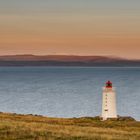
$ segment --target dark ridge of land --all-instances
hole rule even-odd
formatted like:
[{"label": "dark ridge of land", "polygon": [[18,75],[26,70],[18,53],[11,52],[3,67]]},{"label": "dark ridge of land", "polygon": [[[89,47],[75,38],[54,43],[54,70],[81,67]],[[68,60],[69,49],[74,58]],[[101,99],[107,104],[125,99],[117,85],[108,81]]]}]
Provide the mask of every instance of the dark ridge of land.
[{"label": "dark ridge of land", "polygon": [[71,118],[53,118],[45,117],[37,115],[23,115],[4,113],[0,113],[0,139],[3,140],[56,140],[140,140],[140,122],[135,121],[135,120],[130,117],[121,117],[124,119],[113,120],[101,121],[99,117],[93,117]]},{"label": "dark ridge of land", "polygon": [[69,55],[71,56],[63,55],[48,55],[44,56],[26,55],[9,55],[5,56],[0,56],[0,66],[69,66],[86,67],[140,67],[140,60],[132,60],[120,58],[115,57],[97,56],[75,56]]}]

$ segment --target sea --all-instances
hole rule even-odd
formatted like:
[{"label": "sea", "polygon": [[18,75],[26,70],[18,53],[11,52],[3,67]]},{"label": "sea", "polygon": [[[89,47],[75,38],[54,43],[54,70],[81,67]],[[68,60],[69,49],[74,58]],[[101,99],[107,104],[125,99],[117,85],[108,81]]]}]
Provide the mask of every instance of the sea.
[{"label": "sea", "polygon": [[102,87],[104,87],[107,80],[113,81],[113,85],[116,89],[117,103],[117,111],[118,115],[123,116],[130,116],[136,119],[136,120],[140,120],[140,68],[130,67],[118,67],[116,68],[110,67],[63,67],[0,67],[0,112],[6,112],[22,114],[33,114],[46,116],[51,117],[71,118],[76,117],[92,117],[101,115],[102,99]]}]

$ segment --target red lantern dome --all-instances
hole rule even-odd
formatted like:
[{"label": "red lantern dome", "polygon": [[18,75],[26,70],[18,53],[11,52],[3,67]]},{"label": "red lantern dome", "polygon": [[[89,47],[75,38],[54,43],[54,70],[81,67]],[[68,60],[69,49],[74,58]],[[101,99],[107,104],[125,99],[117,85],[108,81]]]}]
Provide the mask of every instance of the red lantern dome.
[{"label": "red lantern dome", "polygon": [[112,82],[111,81],[107,81],[106,84],[106,88],[112,88]]}]

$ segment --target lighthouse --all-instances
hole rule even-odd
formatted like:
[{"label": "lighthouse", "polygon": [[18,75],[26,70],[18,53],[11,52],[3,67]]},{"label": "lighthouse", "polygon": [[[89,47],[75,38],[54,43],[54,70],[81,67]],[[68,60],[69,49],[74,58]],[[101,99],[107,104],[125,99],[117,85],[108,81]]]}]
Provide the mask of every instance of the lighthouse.
[{"label": "lighthouse", "polygon": [[116,103],[116,96],[115,89],[112,85],[112,82],[111,81],[107,81],[106,84],[105,88],[104,86],[103,89],[103,93],[102,108],[102,114],[101,116],[103,120],[106,120],[110,118],[117,118],[117,114]]}]

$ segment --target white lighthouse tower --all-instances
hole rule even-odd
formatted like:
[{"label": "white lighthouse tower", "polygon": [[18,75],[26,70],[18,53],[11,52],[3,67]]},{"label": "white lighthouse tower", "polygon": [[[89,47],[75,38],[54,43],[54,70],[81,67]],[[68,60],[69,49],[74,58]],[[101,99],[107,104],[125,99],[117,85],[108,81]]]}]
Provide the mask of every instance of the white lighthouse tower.
[{"label": "white lighthouse tower", "polygon": [[107,120],[109,118],[117,118],[116,102],[116,95],[115,90],[112,86],[112,83],[109,81],[107,82],[105,87],[103,87],[103,94],[102,109],[102,114],[101,116],[103,120]]}]

